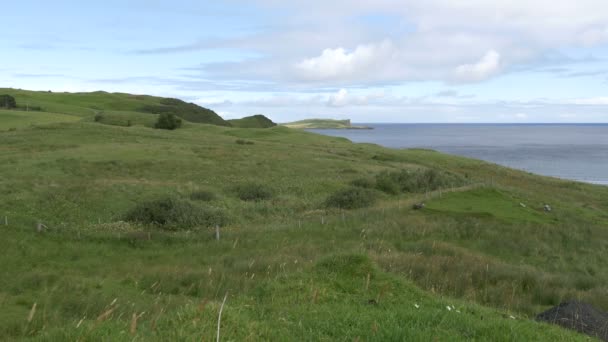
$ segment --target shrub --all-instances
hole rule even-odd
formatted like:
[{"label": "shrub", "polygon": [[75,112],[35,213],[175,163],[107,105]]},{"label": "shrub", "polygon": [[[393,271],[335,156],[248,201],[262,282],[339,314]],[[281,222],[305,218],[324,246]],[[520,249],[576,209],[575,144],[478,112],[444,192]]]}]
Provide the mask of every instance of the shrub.
[{"label": "shrub", "polygon": [[242,200],[247,201],[258,201],[265,200],[269,199],[273,197],[273,192],[268,186],[256,183],[246,183],[244,184],[238,185],[235,189],[238,197]]},{"label": "shrub", "polygon": [[361,188],[353,187],[338,191],[328,197],[325,203],[326,207],[348,209],[354,209],[368,207],[374,204],[376,199],[376,194],[372,190]]},{"label": "shrub", "polygon": [[386,193],[395,195],[401,192],[401,188],[399,184],[398,173],[392,173],[385,171],[376,176],[376,187],[377,189]]},{"label": "shrub", "polygon": [[17,106],[15,98],[9,95],[0,95],[0,107],[3,108],[9,109],[16,108]]},{"label": "shrub", "polygon": [[174,130],[175,129],[180,128],[182,124],[182,120],[178,117],[173,114],[169,113],[162,113],[164,114],[160,114],[158,119],[155,125],[155,128],[160,129]]},{"label": "shrub", "polygon": [[97,122],[101,122],[103,119],[104,118],[103,113],[96,113],[96,115],[94,117],[94,121]]},{"label": "shrub", "polygon": [[216,199],[216,195],[214,193],[207,191],[201,190],[203,191],[197,191],[192,193],[190,197],[192,200],[201,201],[211,201],[215,199]]},{"label": "shrub", "polygon": [[392,172],[384,171],[376,176],[376,188],[379,190],[389,194],[396,194],[406,192],[413,193],[437,190],[443,187],[454,186],[460,186],[466,182],[460,177],[452,174],[431,169],[418,169],[416,170],[404,170],[397,172]]},{"label": "shrub", "polygon": [[28,111],[42,111],[42,107],[38,106],[32,106],[28,105],[24,107],[23,106],[19,108],[23,108]]},{"label": "shrub", "polygon": [[126,221],[152,225],[157,225],[167,229],[173,230],[197,227],[211,227],[217,225],[224,225],[228,222],[227,217],[223,211],[215,209],[196,206],[188,201],[172,198],[165,198],[156,200],[140,203],[124,216]]},{"label": "shrub", "polygon": [[254,142],[246,140],[241,139],[237,139],[236,142],[237,144],[242,145],[253,145],[254,143]]},{"label": "shrub", "polygon": [[353,180],[351,183],[352,186],[364,188],[373,188],[376,186],[376,182],[375,184],[374,180],[366,178],[360,178]]}]

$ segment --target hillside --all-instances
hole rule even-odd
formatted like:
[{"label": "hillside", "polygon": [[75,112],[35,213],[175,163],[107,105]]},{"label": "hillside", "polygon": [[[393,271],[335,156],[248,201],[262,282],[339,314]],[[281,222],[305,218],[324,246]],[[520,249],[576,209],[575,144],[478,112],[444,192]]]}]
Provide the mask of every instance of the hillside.
[{"label": "hillside", "polygon": [[265,116],[260,114],[246,117],[239,119],[227,120],[233,127],[246,128],[269,128],[278,125]]},{"label": "hillside", "polygon": [[39,108],[46,112],[66,114],[82,117],[91,117],[97,114],[102,114],[101,122],[116,125],[127,125],[127,116],[135,124],[151,125],[155,120],[156,114],[167,113],[172,113],[190,122],[197,123],[203,123],[224,126],[229,126],[230,124],[213,111],[203,107],[177,99],[119,93],[109,93],[101,91],[88,93],[58,93],[0,88],[0,95],[5,94],[12,95],[23,110],[26,106]]},{"label": "hillside", "polygon": [[283,126],[296,129],[371,129],[370,127],[364,126],[353,126],[349,120],[343,120],[321,119],[309,119],[305,120],[298,121],[282,124]]},{"label": "hillside", "polygon": [[[136,111],[144,104],[160,105],[159,98],[102,93],[84,95],[16,92],[19,104],[28,98],[44,110],[39,112],[0,110],[0,215],[2,276],[0,280],[0,340],[215,340],[219,309],[226,295],[221,322],[221,340],[405,340],[584,341],[587,337],[531,320],[535,315],[567,299],[578,299],[608,310],[608,229],[608,188],[542,177],[479,161],[423,150],[394,150],[277,126],[261,130],[189,123],[176,131],[156,130],[137,123],[129,126],[95,123],[93,107],[134,123],[150,115]],[[412,204],[426,202],[426,209],[412,210]],[[553,212],[542,211],[545,203],[551,204]],[[216,225],[220,226],[220,240],[216,240]]]}]

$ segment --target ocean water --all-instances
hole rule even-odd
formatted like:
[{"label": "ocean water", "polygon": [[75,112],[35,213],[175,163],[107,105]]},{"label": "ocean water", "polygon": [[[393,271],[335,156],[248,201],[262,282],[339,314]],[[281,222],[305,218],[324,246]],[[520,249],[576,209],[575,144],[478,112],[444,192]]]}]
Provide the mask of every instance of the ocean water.
[{"label": "ocean water", "polygon": [[373,127],[373,130],[310,130],[317,133],[334,136],[344,137],[354,142],[367,142],[393,148],[428,148],[451,154],[480,159],[509,167],[543,175],[592,183],[608,185],[608,124],[359,124]]}]

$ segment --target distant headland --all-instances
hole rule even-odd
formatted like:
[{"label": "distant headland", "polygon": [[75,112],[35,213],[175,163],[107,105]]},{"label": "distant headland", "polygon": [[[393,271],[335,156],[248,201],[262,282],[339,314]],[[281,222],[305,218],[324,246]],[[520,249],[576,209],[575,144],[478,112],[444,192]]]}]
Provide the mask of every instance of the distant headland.
[{"label": "distant headland", "polygon": [[343,120],[323,119],[309,119],[287,123],[282,124],[282,126],[298,129],[373,129],[372,127],[364,126],[356,126],[352,125],[350,119]]}]

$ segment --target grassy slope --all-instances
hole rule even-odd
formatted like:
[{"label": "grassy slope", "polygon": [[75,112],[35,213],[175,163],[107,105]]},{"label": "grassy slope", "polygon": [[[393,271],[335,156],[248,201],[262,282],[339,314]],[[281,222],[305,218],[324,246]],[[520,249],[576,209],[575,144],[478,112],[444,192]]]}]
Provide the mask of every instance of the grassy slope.
[{"label": "grassy slope", "polygon": [[70,115],[52,113],[29,111],[18,111],[0,110],[0,131],[12,129],[23,128],[33,125],[41,125],[60,122],[71,122],[80,120],[81,118]]},{"label": "grassy slope", "polygon": [[263,115],[257,114],[259,115],[255,115],[246,117],[239,119],[227,120],[233,127],[244,128],[269,128],[277,125],[269,119]]},{"label": "grassy slope", "polygon": [[288,123],[282,124],[283,126],[296,129],[348,129],[367,128],[360,126],[352,126],[349,120],[342,120],[320,119],[309,119]]},{"label": "grassy slope", "polygon": [[[8,216],[9,226],[0,226],[2,255],[0,338],[9,339],[28,336],[43,339],[94,339],[132,340],[129,331],[133,313],[145,312],[137,322],[137,337],[150,339],[213,338],[219,301],[229,292],[223,320],[223,337],[235,340],[279,339],[380,340],[392,339],[573,340],[576,335],[524,319],[563,299],[582,298],[608,310],[606,258],[608,247],[607,216],[608,192],[607,188],[540,177],[476,161],[422,150],[397,151],[278,127],[267,129],[241,129],[191,124],[177,131],[159,131],[140,126],[122,127],[75,121],[0,132],[0,217]],[[393,196],[383,195],[375,207],[342,213],[321,208],[326,197],[356,178],[418,165],[451,171],[468,176],[472,186],[428,194]],[[231,226],[222,228],[222,240],[218,243],[206,229],[174,233],[120,222],[126,211],[140,201],[170,195],[185,197],[199,189],[218,194],[208,205],[225,209],[233,219]],[[271,201],[243,202],[235,197],[233,185],[248,181],[269,184],[276,194]],[[425,199],[429,210],[419,212],[408,209],[410,204]],[[36,234],[33,229],[39,220],[51,228],[46,234]],[[546,201],[555,208],[550,215],[539,210]],[[27,316],[35,302],[38,308],[28,324]],[[252,141],[253,145],[237,145],[237,138]],[[97,317],[117,305],[107,319]],[[460,313],[445,308],[453,304]]]},{"label": "grassy slope", "polygon": [[91,119],[95,114],[103,113],[102,123],[113,125],[126,126],[129,120],[135,125],[153,126],[158,114],[166,112],[175,114],[191,122],[207,123],[218,125],[229,126],[228,123],[211,110],[192,104],[186,103],[180,100],[174,101],[174,105],[168,106],[163,104],[164,98],[142,95],[136,95],[120,93],[109,93],[101,91],[86,93],[53,93],[41,91],[36,92],[23,90],[0,88],[0,94],[7,94],[15,97],[18,105],[22,107],[26,104],[41,107],[44,111],[74,115]]}]

